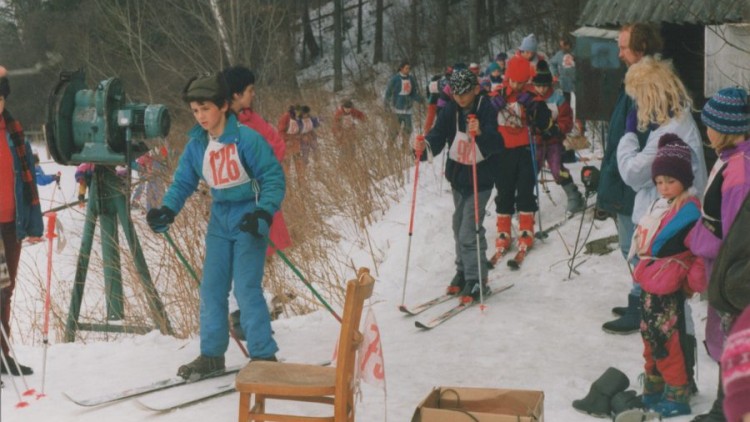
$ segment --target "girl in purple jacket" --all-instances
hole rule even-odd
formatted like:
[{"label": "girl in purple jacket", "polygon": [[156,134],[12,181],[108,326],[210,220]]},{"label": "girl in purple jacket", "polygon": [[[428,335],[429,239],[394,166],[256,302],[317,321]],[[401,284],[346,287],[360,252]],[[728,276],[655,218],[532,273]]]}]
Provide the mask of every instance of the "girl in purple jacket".
[{"label": "girl in purple jacket", "polygon": [[[716,93],[706,104],[702,111],[702,119],[707,128],[707,134],[712,147],[716,150],[719,157],[711,171],[705,192],[701,218],[690,234],[691,239],[690,243],[692,252],[705,260],[707,278],[709,278],[720,248],[745,198],[750,190],[750,142],[747,142],[750,131],[750,117],[747,92],[741,88],[725,88]],[[726,334],[731,327],[732,319],[729,315],[721,315],[709,306],[706,327],[706,346],[711,357],[718,362],[720,358]],[[718,395],[709,414],[723,417],[722,403],[723,395],[720,380]]]}]

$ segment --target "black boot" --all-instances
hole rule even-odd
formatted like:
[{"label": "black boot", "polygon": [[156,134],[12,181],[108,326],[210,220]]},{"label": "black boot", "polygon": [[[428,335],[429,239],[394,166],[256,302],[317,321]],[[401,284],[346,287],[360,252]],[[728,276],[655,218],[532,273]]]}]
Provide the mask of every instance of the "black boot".
[{"label": "black boot", "polygon": [[464,273],[460,271],[457,271],[446,290],[446,294],[453,295],[458,295],[463,289],[466,283],[466,281],[464,277]]},{"label": "black boot", "polygon": [[626,410],[635,409],[643,409],[644,407],[641,396],[639,396],[635,390],[628,390],[615,394],[610,402],[612,415],[615,417]]},{"label": "black boot", "polygon": [[586,397],[580,400],[575,400],[572,404],[575,409],[581,412],[597,417],[610,417],[611,413],[611,401],[616,394],[626,390],[629,385],[629,381],[626,375],[616,368],[610,367],[593,383]]},{"label": "black boot", "polygon": [[189,363],[179,367],[177,375],[187,380],[195,380],[210,375],[221,372],[225,370],[225,361],[224,356],[216,357],[210,357],[201,354],[196,359]]},{"label": "black boot", "polygon": [[5,360],[8,362],[9,370],[5,366],[2,360],[0,360],[0,373],[5,374],[9,373],[15,376],[19,375],[19,368],[22,375],[29,375],[33,374],[32,368],[16,363],[13,358],[9,356],[5,356]]},{"label": "black boot", "polygon": [[640,298],[634,295],[628,295],[628,307],[624,315],[621,317],[603,324],[602,329],[606,332],[613,334],[631,334],[639,331],[641,319]]},{"label": "black boot", "polygon": [[713,403],[711,408],[708,413],[699,415],[690,422],[725,422],[727,421],[723,411],[724,392],[721,378],[720,376],[717,393],[717,397]]}]

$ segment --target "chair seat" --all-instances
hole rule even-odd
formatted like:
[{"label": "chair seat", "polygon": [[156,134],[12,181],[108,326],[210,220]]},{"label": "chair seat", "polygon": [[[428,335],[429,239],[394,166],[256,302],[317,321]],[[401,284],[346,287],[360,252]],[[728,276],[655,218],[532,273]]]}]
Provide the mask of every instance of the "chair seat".
[{"label": "chair seat", "polygon": [[247,392],[264,395],[322,396],[333,395],[335,391],[335,384],[336,368],[313,365],[278,362],[257,361],[250,363],[237,374],[236,381],[236,387],[239,392]]}]

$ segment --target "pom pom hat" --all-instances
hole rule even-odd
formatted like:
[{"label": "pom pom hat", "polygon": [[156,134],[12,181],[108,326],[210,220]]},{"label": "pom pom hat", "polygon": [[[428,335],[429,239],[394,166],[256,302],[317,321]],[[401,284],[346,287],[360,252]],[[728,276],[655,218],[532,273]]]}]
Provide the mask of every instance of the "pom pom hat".
[{"label": "pom pom hat", "polygon": [[686,190],[693,184],[694,177],[692,169],[691,154],[690,147],[680,138],[676,134],[668,133],[659,138],[658,150],[655,158],[652,164],[652,178],[654,179],[658,176],[668,176],[680,181]]}]

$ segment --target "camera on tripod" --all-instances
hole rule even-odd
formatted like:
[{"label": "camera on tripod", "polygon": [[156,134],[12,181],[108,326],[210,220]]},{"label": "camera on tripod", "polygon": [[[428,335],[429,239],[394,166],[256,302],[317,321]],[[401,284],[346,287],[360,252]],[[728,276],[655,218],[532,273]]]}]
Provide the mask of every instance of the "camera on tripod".
[{"label": "camera on tripod", "polygon": [[581,170],[581,180],[585,188],[585,192],[586,196],[593,195],[597,191],[599,183],[600,173],[599,169],[593,166],[584,166]]}]

